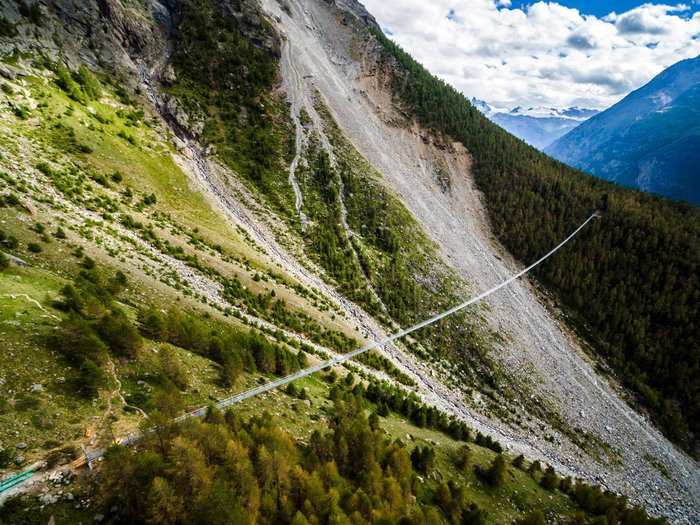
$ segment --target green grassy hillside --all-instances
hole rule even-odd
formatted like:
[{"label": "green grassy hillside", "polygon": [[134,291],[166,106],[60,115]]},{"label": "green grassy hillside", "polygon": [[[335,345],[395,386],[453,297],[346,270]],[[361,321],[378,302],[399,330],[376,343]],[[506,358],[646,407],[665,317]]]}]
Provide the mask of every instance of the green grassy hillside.
[{"label": "green grassy hillside", "polygon": [[58,523],[76,523],[100,513],[107,523],[336,523],[589,523],[604,516],[628,524],[654,523],[640,511],[627,508],[624,500],[557,476],[540,465],[504,455],[473,442],[473,435],[457,440],[434,428],[415,426],[400,412],[389,411],[367,400],[368,391],[355,375],[340,379],[334,372],[302,381],[294,393],[273,392],[224,414],[213,411],[203,420],[159,427],[158,432],[133,450],[115,446],[109,450],[98,475],[83,478],[69,490],[79,505],[64,497],[54,504],[41,505],[32,497],[12,501],[0,510],[0,523],[27,524],[42,523],[52,515]]}]

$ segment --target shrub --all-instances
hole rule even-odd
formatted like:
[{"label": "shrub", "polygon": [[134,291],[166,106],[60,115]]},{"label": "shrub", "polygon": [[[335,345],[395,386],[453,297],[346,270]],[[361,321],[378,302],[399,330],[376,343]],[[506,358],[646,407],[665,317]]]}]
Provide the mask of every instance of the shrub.
[{"label": "shrub", "polygon": [[468,468],[470,457],[471,451],[467,445],[464,445],[458,449],[455,454],[455,464],[462,472],[466,472]]},{"label": "shrub", "polygon": [[238,353],[230,352],[224,356],[221,372],[221,380],[224,387],[229,388],[233,387],[243,372],[244,366],[241,358]]},{"label": "shrub", "polygon": [[54,307],[64,311],[80,312],[85,307],[85,302],[80,292],[71,284],[67,284],[62,288],[60,293],[62,298],[54,302]]},{"label": "shrub", "polygon": [[[106,345],[95,332],[92,323],[73,311],[61,322],[57,331],[49,340],[51,346],[60,352],[72,363],[78,365],[86,358],[96,361],[102,360],[108,349]],[[82,298],[74,297],[70,302],[71,307],[81,304]],[[68,285],[64,290],[68,289],[75,290]]]},{"label": "shrub", "polygon": [[75,80],[80,84],[85,95],[90,99],[98,99],[101,95],[102,90],[100,82],[88,68],[83,65],[81,65],[74,76]]},{"label": "shrub", "polygon": [[19,206],[20,202],[19,198],[13,193],[10,193],[0,197],[0,205],[4,205],[12,207]]},{"label": "shrub", "polygon": [[19,242],[17,238],[11,235],[6,237],[4,235],[0,235],[0,244],[8,249],[13,250],[18,248]]},{"label": "shrub", "polygon": [[181,390],[187,390],[189,383],[186,372],[179,362],[175,353],[169,346],[162,346],[159,350],[159,362],[161,372],[165,378]]},{"label": "shrub", "polygon": [[30,111],[28,107],[24,105],[20,105],[22,106],[15,106],[12,108],[13,114],[17,117],[22,120],[26,120],[29,117]]},{"label": "shrub", "polygon": [[81,364],[79,370],[79,377],[76,383],[76,390],[83,395],[87,397],[94,397],[100,388],[105,384],[106,380],[103,370],[94,362],[90,359],[84,359]]},{"label": "shrub", "polygon": [[490,467],[486,470],[483,470],[480,466],[475,467],[475,471],[480,478],[493,487],[499,487],[503,485],[507,472],[507,468],[505,460],[502,454],[498,454],[494,459]]},{"label": "shrub", "polygon": [[480,508],[475,504],[471,504],[468,508],[463,510],[462,515],[461,523],[464,525],[485,525],[487,522],[487,513]]},{"label": "shrub", "polygon": [[516,521],[516,525],[546,525],[544,514],[539,509],[530,513],[522,519]]},{"label": "shrub", "polygon": [[107,289],[109,293],[115,296],[119,295],[128,285],[128,281],[126,275],[121,271],[117,271],[113,277],[109,281],[107,285]]},{"label": "shrub", "polygon": [[525,457],[521,454],[514,458],[514,459],[512,463],[515,468],[522,469],[522,466],[523,468]]},{"label": "shrub", "polygon": [[1,448],[0,446],[0,468],[5,468],[10,465],[14,458],[13,452],[9,449]]},{"label": "shrub", "polygon": [[6,37],[11,38],[17,36],[18,32],[14,24],[8,21],[4,16],[0,16],[0,37]]},{"label": "shrub", "polygon": [[157,200],[155,194],[151,193],[150,195],[144,196],[142,201],[144,205],[148,206],[156,204]]},{"label": "shrub", "polygon": [[39,244],[31,242],[33,243],[28,243],[27,248],[29,252],[38,254],[42,252],[43,251],[42,247]]},{"label": "shrub", "polygon": [[417,471],[427,475],[435,468],[435,452],[433,448],[429,447],[416,447],[411,454],[410,458],[413,466]]},{"label": "shrub", "polygon": [[142,344],[141,337],[138,331],[128,318],[124,312],[114,307],[106,316],[104,316],[101,320],[98,326],[98,332],[101,338],[108,346],[111,351],[118,355],[131,358],[135,357]]},{"label": "shrub", "polygon": [[73,78],[70,72],[64,64],[58,64],[54,70],[56,77],[56,84],[61,89],[72,99],[78,102],[85,103],[85,95],[80,86]]},{"label": "shrub", "polygon": [[571,490],[573,485],[571,477],[568,477],[568,476],[560,480],[559,488],[561,491],[568,494]]},{"label": "shrub", "polygon": [[491,449],[495,452],[500,453],[503,451],[502,445],[489,436],[478,432],[475,439],[476,444],[483,447]]},{"label": "shrub", "polygon": [[139,314],[139,324],[140,330],[143,336],[155,341],[166,341],[168,336],[167,324],[163,315],[156,309],[152,307],[144,311],[143,309]]},{"label": "shrub", "polygon": [[559,479],[553,467],[549,465],[540,481],[542,487],[548,490],[553,490],[559,487]]},{"label": "shrub", "polygon": [[117,136],[125,140],[131,144],[132,145],[136,145],[137,142],[135,138],[131,135],[122,130],[121,130],[117,132]]},{"label": "shrub", "polygon": [[537,460],[532,463],[528,469],[528,473],[532,476],[534,477],[536,473],[540,472],[541,470],[541,464],[539,460]]}]

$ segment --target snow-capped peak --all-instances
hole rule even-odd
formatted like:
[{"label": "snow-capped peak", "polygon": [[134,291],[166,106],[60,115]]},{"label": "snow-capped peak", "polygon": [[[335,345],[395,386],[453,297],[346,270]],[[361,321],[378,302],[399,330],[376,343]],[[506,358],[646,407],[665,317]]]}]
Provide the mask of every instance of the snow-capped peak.
[{"label": "snow-capped peak", "polygon": [[588,119],[597,114],[599,110],[578,107],[560,108],[530,106],[532,107],[517,106],[511,109],[505,109],[497,108],[485,101],[472,97],[471,104],[488,117],[498,114],[508,114],[514,116],[518,116],[538,118],[550,118],[569,119],[577,121],[583,121]]}]

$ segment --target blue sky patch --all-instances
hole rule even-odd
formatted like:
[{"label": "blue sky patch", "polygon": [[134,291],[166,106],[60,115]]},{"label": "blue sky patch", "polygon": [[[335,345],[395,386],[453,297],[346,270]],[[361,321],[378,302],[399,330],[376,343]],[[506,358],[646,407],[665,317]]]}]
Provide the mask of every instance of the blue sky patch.
[{"label": "blue sky patch", "polygon": [[[690,8],[687,13],[700,11],[700,2],[691,0],[683,2],[670,1],[666,2],[660,2],[633,0],[617,0],[613,1],[607,0],[556,0],[556,3],[569,7],[578,9],[583,14],[591,14],[600,17],[605,16],[612,12],[621,13],[645,4],[658,4],[675,5],[678,3],[684,3]],[[512,0],[510,8],[522,8],[535,3],[533,0]]]}]

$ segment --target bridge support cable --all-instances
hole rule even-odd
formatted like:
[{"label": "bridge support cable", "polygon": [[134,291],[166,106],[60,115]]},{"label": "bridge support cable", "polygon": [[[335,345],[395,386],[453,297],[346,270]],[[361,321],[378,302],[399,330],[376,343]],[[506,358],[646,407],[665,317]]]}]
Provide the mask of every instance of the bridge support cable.
[{"label": "bridge support cable", "polygon": [[[596,211],[565,239],[546,254],[529,266],[490,289],[464,302],[419,323],[389,336],[382,340],[375,342],[353,351],[320,363],[308,368],[240,393],[220,401],[214,405],[218,408],[223,409],[242,401],[280,387],[297,380],[306,377],[324,369],[341,364],[371,350],[382,347],[394,341],[439,321],[484,299],[505,287],[532,270],[553,255],[570,241],[593,220],[600,216]],[[202,407],[194,411],[179,417],[178,421],[191,417],[200,417],[206,414],[207,407]]]}]

